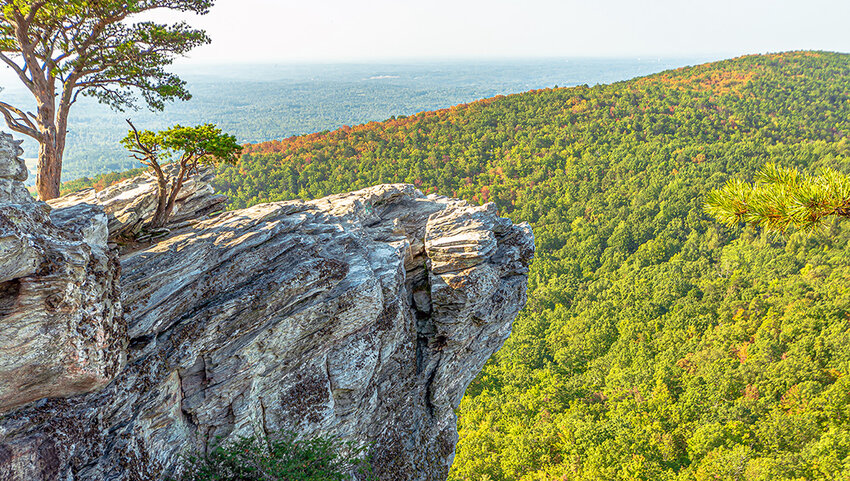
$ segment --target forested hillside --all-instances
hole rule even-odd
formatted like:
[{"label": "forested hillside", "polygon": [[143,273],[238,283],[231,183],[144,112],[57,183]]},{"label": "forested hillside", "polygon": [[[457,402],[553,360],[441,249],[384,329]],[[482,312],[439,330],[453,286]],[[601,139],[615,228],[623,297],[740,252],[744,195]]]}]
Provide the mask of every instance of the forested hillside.
[{"label": "forested hillside", "polygon": [[458,412],[461,437],[452,477],[456,480],[850,480],[850,228],[837,224],[821,235],[771,238],[752,230],[728,230],[703,213],[703,197],[733,176],[748,178],[768,161],[809,171],[828,165],[847,172],[850,147],[850,55],[816,52],[797,52],[742,58],[669,72],[610,85],[535,91],[377,123],[249,146],[240,164],[220,168],[219,186],[238,207],[273,200],[317,197],[386,182],[411,182],[425,191],[496,204],[506,216],[533,224],[538,248],[531,274],[528,306],[515,324],[512,336],[470,388]]}]

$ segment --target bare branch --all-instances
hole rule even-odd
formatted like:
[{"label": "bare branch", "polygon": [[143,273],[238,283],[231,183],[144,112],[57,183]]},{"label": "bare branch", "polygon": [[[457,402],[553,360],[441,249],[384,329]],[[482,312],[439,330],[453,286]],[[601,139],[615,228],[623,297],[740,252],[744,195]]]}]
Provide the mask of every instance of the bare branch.
[{"label": "bare branch", "polygon": [[20,121],[24,122],[27,126],[35,130],[37,130],[35,123],[28,117],[32,115],[25,112],[15,107],[4,102],[0,102],[0,108],[4,108],[20,117]]},{"label": "bare branch", "polygon": [[23,112],[16,108],[0,101],[0,114],[2,114],[6,121],[10,129],[20,133],[31,137],[40,142],[44,136],[36,129],[32,123]]},{"label": "bare branch", "polygon": [[26,86],[32,90],[33,84],[32,80],[28,77],[26,72],[27,68],[26,64],[22,67],[21,67],[4,53],[0,52],[0,60],[10,67],[22,81]]}]

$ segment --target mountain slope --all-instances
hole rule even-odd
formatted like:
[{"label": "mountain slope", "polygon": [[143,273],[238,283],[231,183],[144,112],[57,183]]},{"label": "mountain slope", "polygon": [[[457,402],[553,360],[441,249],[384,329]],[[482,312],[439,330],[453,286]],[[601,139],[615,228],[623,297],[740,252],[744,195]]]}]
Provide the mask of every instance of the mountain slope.
[{"label": "mountain slope", "polygon": [[482,202],[493,201],[509,218],[532,223],[539,248],[530,276],[529,305],[514,325],[514,334],[469,389],[458,413],[461,437],[452,477],[465,480],[758,479],[845,479],[850,476],[850,289],[849,230],[836,224],[827,237],[771,239],[752,231],[728,231],[702,213],[702,198],[734,175],[750,175],[767,161],[810,170],[829,165],[847,172],[850,144],[850,56],[822,51],[746,57],[668,72],[611,85],[535,91],[377,123],[250,146],[240,164],[220,169],[219,186],[239,207],[269,200],[312,198],[386,182],[411,182],[424,190]]}]

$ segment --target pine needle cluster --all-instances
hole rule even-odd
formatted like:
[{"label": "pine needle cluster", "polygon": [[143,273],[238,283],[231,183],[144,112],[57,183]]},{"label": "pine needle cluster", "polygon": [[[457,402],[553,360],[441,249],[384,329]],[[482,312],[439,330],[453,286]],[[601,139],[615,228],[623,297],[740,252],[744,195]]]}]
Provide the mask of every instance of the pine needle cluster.
[{"label": "pine needle cluster", "polygon": [[850,177],[832,169],[822,169],[815,175],[806,175],[795,169],[783,167],[768,163],[760,171],[752,184],[739,179],[731,179],[723,189],[710,193],[706,199],[705,211],[720,222],[730,226],[736,226],[742,223],[760,227],[770,232],[783,233],[795,229],[811,233],[821,228],[829,218],[850,218]]}]

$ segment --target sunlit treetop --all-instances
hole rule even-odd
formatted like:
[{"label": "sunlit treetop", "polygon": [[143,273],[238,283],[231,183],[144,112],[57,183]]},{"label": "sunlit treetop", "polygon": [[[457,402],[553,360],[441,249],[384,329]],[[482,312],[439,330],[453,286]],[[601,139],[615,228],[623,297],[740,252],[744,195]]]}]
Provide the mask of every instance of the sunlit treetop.
[{"label": "sunlit treetop", "polygon": [[[149,226],[156,228],[163,227],[170,216],[179,192],[186,178],[198,171],[199,164],[214,165],[220,163],[235,163],[242,149],[234,136],[225,133],[213,124],[204,124],[192,127],[177,125],[160,132],[153,132],[148,130],[140,131],[128,120],[131,129],[121,142],[131,153],[133,157],[152,169],[157,178],[159,203]],[[167,177],[162,167],[162,163],[174,163],[178,165],[176,177],[171,180],[171,185],[169,190]]]}]

